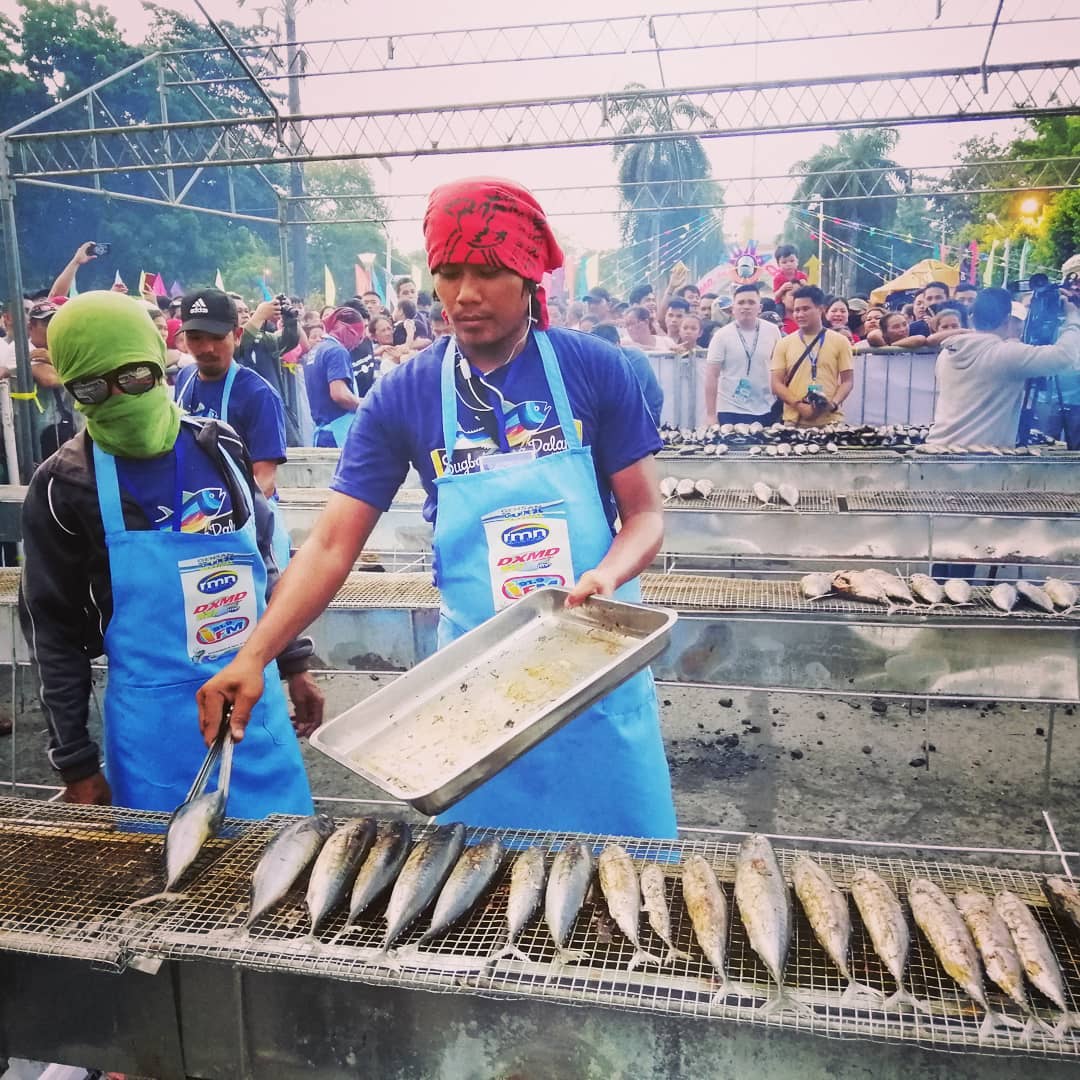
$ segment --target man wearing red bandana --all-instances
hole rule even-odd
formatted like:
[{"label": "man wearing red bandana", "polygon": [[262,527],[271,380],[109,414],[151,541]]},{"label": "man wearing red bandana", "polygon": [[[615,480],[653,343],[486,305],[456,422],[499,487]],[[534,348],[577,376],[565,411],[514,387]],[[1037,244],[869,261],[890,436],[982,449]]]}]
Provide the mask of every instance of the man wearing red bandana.
[{"label": "man wearing red bandana", "polygon": [[[436,581],[441,593],[440,644],[452,640],[538,588],[565,587],[572,607],[595,595],[640,601],[638,576],[660,549],[663,527],[653,455],[661,446],[636,379],[620,351],[595,336],[549,326],[542,279],[564,259],[542,209],[530,192],[505,179],[473,178],[439,187],[431,195],[423,224],[428,263],[451,332],[379,381],[358,410],[344,445],[326,509],[279,585],[267,612],[235,661],[200,690],[203,733],[211,736],[225,702],[231,702],[233,731],[241,734],[260,691],[265,660],[324,609],[351,570],[381,513],[388,509],[410,466],[417,469],[426,492],[425,517],[433,523]],[[635,676],[454,805],[445,816],[471,825],[674,837],[675,816],[651,673]]]}]

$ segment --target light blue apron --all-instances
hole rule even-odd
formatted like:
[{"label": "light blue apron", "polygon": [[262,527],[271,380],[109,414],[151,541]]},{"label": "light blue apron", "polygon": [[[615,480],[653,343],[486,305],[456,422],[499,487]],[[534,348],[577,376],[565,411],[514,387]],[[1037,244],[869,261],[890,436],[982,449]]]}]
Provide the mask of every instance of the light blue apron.
[{"label": "light blue apron", "polygon": [[[355,412],[348,412],[327,423],[316,426],[312,438],[312,447],[319,447],[318,436],[320,432],[329,432],[334,438],[336,447],[340,448],[344,446],[349,431],[355,416]],[[350,388],[353,394],[358,397],[354,371],[350,375],[351,383]],[[337,338],[333,338],[334,342],[341,344]],[[334,336],[327,335],[324,341]]]},{"label": "light blue apron", "polygon": [[[611,833],[648,837],[675,837],[676,825],[669,772],[660,731],[657,700],[650,670],[640,672],[448,810],[442,818],[475,826]],[[556,412],[568,449],[505,468],[454,475],[450,469],[436,479],[438,502],[434,542],[437,584],[442,596],[439,630],[442,645],[492,617],[495,607],[483,516],[524,504],[558,508],[568,522],[573,571],[576,577],[599,564],[611,545],[612,535],[597,488],[591,448],[582,446],[557,360],[546,332],[535,333]],[[452,456],[458,429],[454,365],[456,341],[448,341],[440,370],[444,446]],[[635,579],[618,589],[617,598],[640,603],[640,585]]]},{"label": "light blue apron", "polygon": [[[291,556],[290,538],[279,503],[279,497],[276,491],[267,499],[273,519],[272,549],[279,571],[283,572],[289,563]],[[229,424],[229,404],[238,366],[235,360],[230,364],[225,377],[222,393],[220,421]],[[178,401],[185,412],[192,414],[191,403],[194,393],[188,393],[198,376],[196,367],[193,374],[178,390]],[[188,399],[185,403],[185,393]]]},{"label": "light blue apron", "polygon": [[[266,570],[256,544],[254,516],[248,494],[246,524],[236,532],[213,535],[180,531],[184,468],[182,439],[176,442],[176,492],[174,496],[174,531],[126,530],[114,457],[94,445],[97,490],[109,559],[114,612],[104,637],[108,666],[104,732],[106,771],[116,805],[169,812],[182,802],[207,752],[197,722],[195,691],[233,658],[243,639],[241,635],[227,651],[200,661],[192,657],[185,583],[206,601],[198,640],[219,641],[246,628],[241,615],[230,615],[230,601],[251,601],[236,589],[234,567],[250,575],[257,616],[265,609]],[[291,725],[276,663],[266,667],[264,693],[254,709],[243,740],[236,748],[228,806],[229,816],[259,819],[271,813],[311,814],[313,805],[297,739]],[[224,455],[243,493],[249,488],[237,465]]]}]

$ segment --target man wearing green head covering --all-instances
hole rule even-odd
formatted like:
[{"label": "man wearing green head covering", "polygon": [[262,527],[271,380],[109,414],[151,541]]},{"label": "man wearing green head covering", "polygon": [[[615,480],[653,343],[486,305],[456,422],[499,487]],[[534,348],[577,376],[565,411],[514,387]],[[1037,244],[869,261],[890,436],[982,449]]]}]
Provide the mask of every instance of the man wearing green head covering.
[{"label": "man wearing green head covering", "polygon": [[[48,337],[56,372],[86,418],[86,428],[37,468],[22,508],[25,561],[20,594],[20,621],[40,674],[41,700],[49,731],[49,758],[64,780],[66,800],[170,811],[182,802],[206,754],[197,719],[195,692],[208,676],[223,668],[249,636],[279,575],[271,553],[272,519],[242,444],[232,429],[218,421],[183,416],[164,383],[166,346],[142,303],[114,292],[90,292],[72,300],[53,316]],[[291,642],[277,659],[277,673],[287,681],[297,717],[291,727],[280,678],[267,679],[272,692],[258,723],[236,750],[228,806],[230,816],[257,818],[272,812],[310,814],[312,803],[296,734],[306,735],[321,722],[323,699],[307,670],[312,644],[302,637]],[[87,724],[93,656],[109,658],[104,713],[104,762]]]}]

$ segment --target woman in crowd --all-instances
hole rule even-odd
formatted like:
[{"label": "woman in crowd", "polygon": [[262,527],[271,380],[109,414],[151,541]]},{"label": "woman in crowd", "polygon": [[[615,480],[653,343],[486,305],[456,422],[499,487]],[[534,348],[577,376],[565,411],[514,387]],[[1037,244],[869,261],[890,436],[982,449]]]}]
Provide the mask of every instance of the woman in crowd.
[{"label": "woman in crowd", "polygon": [[386,371],[400,363],[408,351],[407,346],[398,346],[394,344],[394,324],[390,317],[385,315],[377,315],[369,321],[368,332],[373,343],[373,354],[376,359],[381,361],[382,371]]},{"label": "woman in crowd", "polygon": [[847,301],[841,297],[835,297],[829,301],[826,311],[825,326],[841,334],[854,344],[860,340],[852,331],[850,326],[851,314]]},{"label": "woman in crowd", "polygon": [[928,345],[939,346],[950,337],[970,332],[966,310],[959,306],[941,306],[931,319],[930,324],[933,332],[926,340]]},{"label": "woman in crowd", "polygon": [[879,305],[869,306],[862,316],[862,334],[863,338],[867,338],[872,331],[879,331],[881,322],[886,309]]},{"label": "woman in crowd", "polygon": [[669,351],[674,343],[667,337],[658,333],[654,319],[646,307],[639,305],[629,307],[624,322],[624,326],[628,337],[633,344],[645,351]]},{"label": "woman in crowd", "polygon": [[866,340],[869,346],[876,348],[889,346],[902,349],[916,349],[924,347],[928,341],[924,335],[910,335],[908,317],[902,312],[889,312],[883,316],[878,330],[868,332]]}]

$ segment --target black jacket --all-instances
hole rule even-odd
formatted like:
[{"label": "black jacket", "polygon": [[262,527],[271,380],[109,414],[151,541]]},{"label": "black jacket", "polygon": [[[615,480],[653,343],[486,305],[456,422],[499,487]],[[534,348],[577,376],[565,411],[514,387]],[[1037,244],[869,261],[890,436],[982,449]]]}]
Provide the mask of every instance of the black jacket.
[{"label": "black jacket", "polygon": [[[20,622],[39,675],[39,690],[49,732],[49,760],[67,784],[89,776],[99,769],[100,751],[88,734],[88,711],[91,686],[91,660],[104,652],[103,637],[113,612],[110,569],[97,493],[91,440],[83,430],[36,469],[21,509],[25,556],[19,595]],[[233,429],[218,421],[184,417],[181,422],[195,429],[197,443],[218,466],[230,493],[237,529],[247,523],[246,502],[222,456],[228,453],[248,479],[254,504],[258,544],[267,566],[267,596],[280,576],[271,549],[273,521],[268,503],[254,482],[247,453]],[[310,638],[296,638],[277,660],[282,677],[306,670],[313,650]],[[127,528],[145,530],[151,526],[140,506],[122,490],[121,498]]]}]

